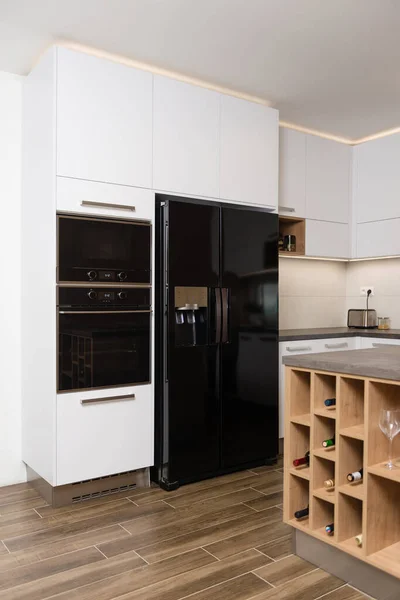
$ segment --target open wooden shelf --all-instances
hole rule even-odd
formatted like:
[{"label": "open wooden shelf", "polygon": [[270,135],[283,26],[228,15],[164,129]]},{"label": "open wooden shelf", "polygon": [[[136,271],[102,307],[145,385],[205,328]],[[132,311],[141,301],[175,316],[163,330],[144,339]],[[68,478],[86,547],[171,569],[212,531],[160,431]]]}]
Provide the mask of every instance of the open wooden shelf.
[{"label": "open wooden shelf", "polygon": [[339,492],[346,495],[357,499],[362,501],[364,498],[364,490],[365,492],[364,483],[349,483],[345,485],[339,486]]},{"label": "open wooden shelf", "polygon": [[307,414],[299,415],[291,417],[291,422],[309,427],[310,427],[311,423],[311,417],[310,413]]},{"label": "open wooden shelf", "polygon": [[[379,429],[379,415],[382,408],[391,409],[400,408],[400,383],[345,375],[341,374],[286,367],[286,403],[285,456],[284,521],[313,537],[337,548],[400,579],[400,435],[395,438],[392,452],[399,462],[399,467],[389,471],[384,465],[387,461],[388,441]],[[303,455],[311,450],[309,467],[293,467],[293,459]],[[294,512],[309,505],[309,517],[299,522],[293,518]],[[364,473],[363,480],[352,483],[348,482],[347,475],[362,468]],[[335,446],[326,449],[321,446],[323,440],[334,436],[336,441]],[[324,400],[334,397],[337,401],[335,407],[330,409],[324,406]],[[329,523],[334,523],[335,529],[333,537],[326,534],[325,526]],[[328,479],[334,480],[335,488],[324,488],[324,482]],[[361,547],[356,542],[356,536],[362,534],[363,540]]]},{"label": "open wooden shelf", "polygon": [[310,468],[306,466],[301,466],[299,467],[293,467],[290,469],[290,473],[295,476],[308,480],[310,479]]},{"label": "open wooden shelf", "polygon": [[296,252],[290,252],[282,250],[278,252],[282,256],[305,256],[305,219],[300,218],[296,217],[287,217],[279,216],[279,234],[283,236],[290,235],[294,235],[296,238]]},{"label": "open wooden shelf", "polygon": [[350,427],[344,428],[339,431],[340,435],[360,440],[364,440],[364,424],[359,424],[361,425],[355,425]]}]

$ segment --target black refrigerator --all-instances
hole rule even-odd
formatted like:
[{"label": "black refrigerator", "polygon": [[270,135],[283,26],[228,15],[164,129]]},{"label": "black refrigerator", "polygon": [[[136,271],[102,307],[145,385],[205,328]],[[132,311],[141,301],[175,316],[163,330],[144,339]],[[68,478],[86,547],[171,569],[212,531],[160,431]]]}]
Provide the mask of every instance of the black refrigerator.
[{"label": "black refrigerator", "polygon": [[156,200],[156,243],[155,374],[156,396],[155,466],[151,478],[165,489],[174,489],[182,484],[246,468],[275,462],[278,451],[278,216],[261,209],[157,195]]}]

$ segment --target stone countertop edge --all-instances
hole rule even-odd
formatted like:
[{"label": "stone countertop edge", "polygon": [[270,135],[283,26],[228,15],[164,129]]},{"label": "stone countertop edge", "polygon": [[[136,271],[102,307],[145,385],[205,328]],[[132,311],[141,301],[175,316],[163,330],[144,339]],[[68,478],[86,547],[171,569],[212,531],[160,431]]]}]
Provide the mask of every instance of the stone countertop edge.
[{"label": "stone countertop edge", "polygon": [[296,341],[316,339],[340,338],[345,337],[369,337],[393,339],[400,339],[400,329],[381,330],[375,329],[354,329],[345,327],[341,328],[334,327],[336,328],[328,328],[292,329],[280,330],[279,335],[279,342],[292,341]]},{"label": "stone countertop edge", "polygon": [[356,350],[351,350],[336,352],[329,352],[314,354],[288,356],[283,358],[283,364],[286,366],[296,367],[313,370],[338,373],[376,379],[383,379],[395,381],[400,381],[400,346],[383,346],[379,348]]}]

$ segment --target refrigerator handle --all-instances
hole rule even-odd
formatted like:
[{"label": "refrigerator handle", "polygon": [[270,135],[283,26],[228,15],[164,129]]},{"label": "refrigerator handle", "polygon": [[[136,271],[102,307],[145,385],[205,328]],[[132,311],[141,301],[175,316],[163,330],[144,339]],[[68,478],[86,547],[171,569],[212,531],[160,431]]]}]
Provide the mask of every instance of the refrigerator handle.
[{"label": "refrigerator handle", "polygon": [[228,288],[221,288],[222,317],[222,322],[221,343],[228,343],[229,341],[229,292]]},{"label": "refrigerator handle", "polygon": [[214,291],[215,311],[215,340],[212,342],[217,344],[221,343],[222,327],[222,316],[221,293],[221,288],[214,288],[213,291]]}]

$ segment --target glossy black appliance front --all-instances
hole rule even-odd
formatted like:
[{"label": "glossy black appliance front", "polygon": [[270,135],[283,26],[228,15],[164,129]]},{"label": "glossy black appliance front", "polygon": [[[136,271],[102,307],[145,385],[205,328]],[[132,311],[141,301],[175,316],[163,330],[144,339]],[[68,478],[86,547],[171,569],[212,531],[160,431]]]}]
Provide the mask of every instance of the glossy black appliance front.
[{"label": "glossy black appliance front", "polygon": [[58,392],[146,383],[150,380],[150,341],[151,293],[150,289],[119,287],[58,287]]},{"label": "glossy black appliance front", "polygon": [[151,246],[151,223],[145,222],[125,221],[99,218],[58,215],[58,282],[88,282],[104,284],[150,284],[151,278],[150,256]]},{"label": "glossy black appliance front", "polygon": [[278,447],[278,218],[264,211],[207,203],[197,203],[159,196],[157,204],[157,240],[158,246],[156,287],[158,302],[156,318],[156,398],[160,400],[157,407],[158,470],[154,477],[167,488],[187,482],[276,459]]}]

